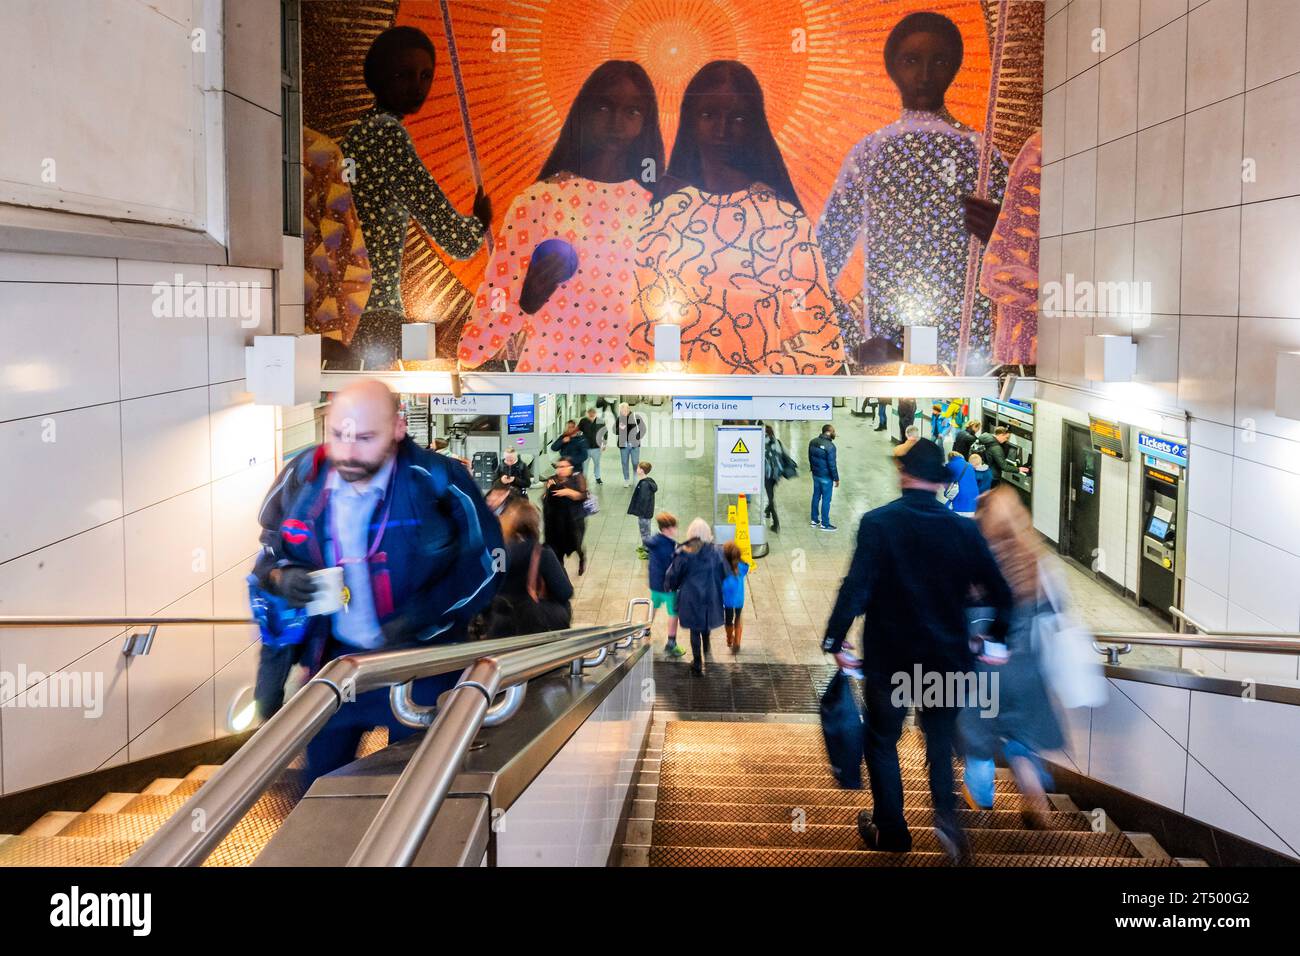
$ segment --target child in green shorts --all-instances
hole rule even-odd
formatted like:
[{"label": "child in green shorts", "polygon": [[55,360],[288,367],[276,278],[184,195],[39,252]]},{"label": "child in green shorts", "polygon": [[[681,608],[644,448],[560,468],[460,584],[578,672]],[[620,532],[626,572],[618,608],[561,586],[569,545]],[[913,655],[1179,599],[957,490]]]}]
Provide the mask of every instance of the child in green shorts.
[{"label": "child in green shorts", "polygon": [[676,547],[677,520],[671,513],[661,512],[655,518],[659,533],[647,536],[643,531],[642,542],[648,553],[648,574],[652,605],[652,619],[662,605],[668,617],[668,643],[665,650],[670,656],[681,657],[686,651],[677,644],[676,637],[678,626],[676,603],[676,592],[666,590],[665,575],[673,557]]}]

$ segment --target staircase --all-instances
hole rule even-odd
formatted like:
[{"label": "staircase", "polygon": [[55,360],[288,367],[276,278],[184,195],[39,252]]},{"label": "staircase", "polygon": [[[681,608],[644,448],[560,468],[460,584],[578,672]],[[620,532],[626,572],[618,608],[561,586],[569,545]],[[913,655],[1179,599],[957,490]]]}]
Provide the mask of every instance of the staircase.
[{"label": "staircase", "polygon": [[[807,723],[666,721],[656,720],[643,764],[622,858],[623,865],[676,866],[951,866],[935,836],[922,737],[918,731],[906,731],[899,745],[905,795],[905,812],[913,838],[913,851],[904,854],[866,850],[856,828],[857,811],[871,806],[870,790],[841,790],[831,776],[819,725]],[[1047,829],[1026,829],[1021,816],[1022,800],[1005,771],[999,770],[992,811],[958,810],[959,822],[968,832],[975,866],[1096,866],[1151,867],[1205,864],[1170,858],[1148,834],[1123,834],[1109,822],[1106,831],[1095,832],[1090,818],[1064,796],[1053,794]]]},{"label": "staircase", "polygon": [[[157,778],[138,793],[108,792],[85,812],[50,810],[17,835],[0,834],[0,867],[52,866],[59,867],[119,866],[156,831],[219,769],[219,765],[200,765],[181,778]],[[203,866],[246,866],[252,863],[305,793],[302,757],[298,758],[249,810],[204,862]],[[358,759],[388,746],[388,730],[380,726],[364,735],[356,751]]]},{"label": "staircase", "polygon": [[[157,778],[139,793],[108,793],[86,811],[49,811],[18,835],[0,835],[0,866],[120,866],[147,838],[157,831],[220,766],[201,764],[183,778]],[[301,772],[289,771],[262,796],[208,858],[204,866],[245,866],[252,862],[302,796]]]}]

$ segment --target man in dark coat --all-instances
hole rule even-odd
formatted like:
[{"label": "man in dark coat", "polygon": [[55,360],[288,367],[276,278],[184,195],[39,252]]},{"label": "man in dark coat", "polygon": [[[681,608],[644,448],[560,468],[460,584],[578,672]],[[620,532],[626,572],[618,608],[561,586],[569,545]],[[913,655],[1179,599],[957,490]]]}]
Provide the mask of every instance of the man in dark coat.
[{"label": "man in dark coat", "polygon": [[[467,639],[469,620],[490,601],[501,581],[495,557],[502,548],[501,528],[466,469],[456,460],[420,448],[408,437],[395,394],[379,381],[364,379],[334,394],[326,418],[326,442],[299,453],[280,473],[260,509],[261,545],[250,584],[298,609],[317,597],[313,571],[342,568],[341,611],[311,616],[303,643],[279,647],[263,644],[255,691],[258,713],[266,720],[282,706],[287,675],[296,663],[313,672],[340,655]],[[351,762],[362,734],[377,725],[388,726],[392,742],[412,732],[393,719],[386,687],[361,694],[341,707],[307,747],[307,771],[311,779]],[[416,680],[416,699],[429,704],[456,681],[454,673]]]},{"label": "man in dark coat", "polygon": [[588,460],[593,466],[594,477],[597,484],[603,484],[601,473],[601,455],[607,439],[607,428],[603,420],[603,416],[594,408],[589,408],[586,414],[578,424],[579,428],[588,446]]},{"label": "man in dark coat", "polygon": [[907,441],[906,430],[914,423],[916,412],[916,398],[899,398],[898,403],[899,433],[899,443]]},{"label": "man in dark coat", "polygon": [[561,457],[571,462],[576,473],[581,476],[589,453],[589,447],[585,438],[574,420],[568,420],[565,430],[550,446],[551,450],[559,453]]},{"label": "man in dark coat", "polygon": [[1002,482],[1004,470],[1007,464],[1006,455],[1004,446],[1009,440],[1010,434],[1008,429],[1004,426],[997,426],[992,433],[986,432],[980,433],[977,440],[979,452],[992,473],[992,480],[991,487],[996,487]]},{"label": "man in dark coat", "polygon": [[953,444],[953,451],[965,458],[969,457],[970,451],[982,429],[982,423],[974,419],[956,434]]},{"label": "man in dark coat", "polygon": [[830,507],[833,490],[839,483],[836,449],[834,443],[836,433],[833,425],[828,424],[823,426],[819,435],[809,443],[808,450],[809,471],[812,478],[813,488],[810,509],[812,527],[826,531],[839,530],[830,521]]},{"label": "man in dark coat", "polygon": [[[917,441],[900,461],[901,498],[865,514],[859,526],[856,548],[828,624],[822,647],[847,668],[858,663],[842,650],[849,628],[858,616],[865,616],[862,644],[865,714],[865,754],[873,795],[873,810],[859,815],[859,831],[871,849],[906,852],[912,845],[903,810],[903,790],[897,747],[907,707],[896,692],[902,680],[911,681],[918,668],[926,675],[936,674],[947,688],[957,686],[959,677],[975,672],[966,614],[972,590],[981,595],[980,604],[994,609],[989,639],[1001,642],[1011,619],[1012,595],[977,525],[949,511],[936,497],[947,481],[942,453],[932,441]],[[947,699],[918,709],[925,736],[937,836],[949,855],[961,861],[968,853],[966,841],[956,819],[952,760],[959,701]],[[945,568],[943,575],[917,574],[916,568]],[[913,687],[910,697],[919,701],[923,688]]]}]

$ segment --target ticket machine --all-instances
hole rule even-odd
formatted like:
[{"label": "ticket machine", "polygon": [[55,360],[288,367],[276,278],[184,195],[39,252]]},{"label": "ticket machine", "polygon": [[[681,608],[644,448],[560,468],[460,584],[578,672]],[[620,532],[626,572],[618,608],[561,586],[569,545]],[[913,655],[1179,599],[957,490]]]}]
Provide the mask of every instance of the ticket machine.
[{"label": "ticket machine", "polygon": [[1172,617],[1168,610],[1171,606],[1181,607],[1185,549],[1187,448],[1184,444],[1158,436],[1138,433],[1138,449],[1142,456],[1142,536],[1137,589],[1139,604],[1149,606],[1165,617]]}]

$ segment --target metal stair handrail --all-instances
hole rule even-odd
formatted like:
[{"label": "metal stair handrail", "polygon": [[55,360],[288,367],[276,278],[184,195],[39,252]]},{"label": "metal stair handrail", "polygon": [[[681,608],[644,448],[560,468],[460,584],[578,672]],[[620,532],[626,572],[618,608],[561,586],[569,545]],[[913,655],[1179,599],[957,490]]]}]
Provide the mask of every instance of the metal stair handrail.
[{"label": "metal stair handrail", "polygon": [[[210,778],[123,865],[128,866],[199,866],[345,702],[353,701],[362,693],[456,670],[521,651],[538,648],[537,659],[551,662],[540,670],[532,669],[521,680],[550,670],[596,649],[648,630],[648,622],[634,622],[632,616],[636,604],[650,605],[646,599],[630,600],[627,620],[614,625],[584,627],[472,642],[347,655],[328,662]],[[435,736],[437,721],[425,739]],[[484,710],[493,702],[485,697]],[[463,679],[456,689],[466,686]]]}]

